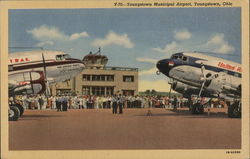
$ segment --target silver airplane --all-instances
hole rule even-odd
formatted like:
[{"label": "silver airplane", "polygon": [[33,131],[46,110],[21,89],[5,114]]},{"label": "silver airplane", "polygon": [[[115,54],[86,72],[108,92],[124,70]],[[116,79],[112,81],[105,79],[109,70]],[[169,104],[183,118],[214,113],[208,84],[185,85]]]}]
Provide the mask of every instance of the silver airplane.
[{"label": "silver airplane", "polygon": [[[157,62],[156,66],[159,70],[156,74],[162,73],[170,78],[170,83],[172,89],[177,92],[183,94],[183,96],[190,99],[191,95],[195,95],[199,97],[220,98],[225,99],[228,106],[228,116],[234,118],[241,117],[241,81],[242,71],[241,64],[220,58],[210,56],[195,52],[181,52],[173,54],[170,59],[163,59]],[[202,114],[204,111],[204,105],[197,101],[191,108],[192,114]]]},{"label": "silver airplane", "polygon": [[[9,86],[9,96],[14,97],[15,95],[32,94],[40,94],[45,93],[49,94],[49,84],[51,84],[68,80],[80,73],[85,67],[85,66],[82,60],[72,58],[67,54],[63,52],[59,51],[40,50],[38,51],[32,51],[12,53],[9,54],[8,69],[9,73],[8,78],[9,78],[8,82]],[[14,102],[9,102],[9,120],[17,120],[22,115],[24,110],[22,106]]]}]

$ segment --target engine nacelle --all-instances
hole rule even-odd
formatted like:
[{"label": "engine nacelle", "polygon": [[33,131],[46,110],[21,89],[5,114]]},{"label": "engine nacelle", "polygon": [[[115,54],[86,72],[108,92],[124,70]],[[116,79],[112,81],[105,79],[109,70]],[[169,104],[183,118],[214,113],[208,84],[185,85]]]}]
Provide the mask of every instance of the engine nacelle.
[{"label": "engine nacelle", "polygon": [[193,94],[197,94],[199,93],[199,89],[195,87],[179,82],[176,81],[170,84],[172,84],[172,89],[177,92],[183,94],[183,96],[189,96]]},{"label": "engine nacelle", "polygon": [[39,94],[43,93],[45,89],[46,89],[45,84],[39,83],[30,83],[32,84],[27,84],[23,86],[18,87],[14,89],[14,93],[15,95],[32,94]]}]

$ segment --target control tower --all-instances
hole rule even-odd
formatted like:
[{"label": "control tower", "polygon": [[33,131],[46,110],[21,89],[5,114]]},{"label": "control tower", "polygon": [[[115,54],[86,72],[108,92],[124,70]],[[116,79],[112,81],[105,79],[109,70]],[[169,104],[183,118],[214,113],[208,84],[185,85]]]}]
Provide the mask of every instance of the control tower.
[{"label": "control tower", "polygon": [[86,68],[91,69],[103,69],[106,65],[108,61],[108,60],[107,56],[103,55],[101,55],[101,48],[99,48],[99,50],[95,53],[90,52],[90,53],[85,56],[84,55],[83,61],[85,65]]}]

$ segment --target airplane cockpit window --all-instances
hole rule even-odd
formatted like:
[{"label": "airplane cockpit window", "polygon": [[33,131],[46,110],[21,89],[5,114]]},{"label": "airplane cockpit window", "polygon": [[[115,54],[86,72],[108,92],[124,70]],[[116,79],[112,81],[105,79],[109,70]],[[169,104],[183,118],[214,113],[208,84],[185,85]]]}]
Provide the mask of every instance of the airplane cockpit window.
[{"label": "airplane cockpit window", "polygon": [[187,61],[188,60],[186,56],[183,56],[182,59],[183,61]]},{"label": "airplane cockpit window", "polygon": [[170,58],[172,59],[176,59],[184,61],[188,61],[188,58],[186,56],[180,55],[174,55]]},{"label": "airplane cockpit window", "polygon": [[66,54],[59,54],[61,55],[56,55],[56,60],[65,60],[66,58],[70,58],[70,55]]},{"label": "airplane cockpit window", "polygon": [[174,55],[170,58],[173,59],[178,59],[178,55]]},{"label": "airplane cockpit window", "polygon": [[56,60],[62,60],[62,55],[56,55]]}]

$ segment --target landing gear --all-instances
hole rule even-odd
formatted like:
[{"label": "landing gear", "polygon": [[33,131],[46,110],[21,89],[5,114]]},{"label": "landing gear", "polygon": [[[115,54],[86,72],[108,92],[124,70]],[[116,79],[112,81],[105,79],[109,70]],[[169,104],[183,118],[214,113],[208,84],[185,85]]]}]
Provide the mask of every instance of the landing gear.
[{"label": "landing gear", "polygon": [[204,106],[203,105],[199,103],[196,103],[192,105],[191,110],[192,114],[203,114],[204,112]]},{"label": "landing gear", "polygon": [[231,118],[240,118],[241,116],[241,101],[234,101],[236,102],[232,102],[234,103],[230,105],[229,103],[228,107],[228,117]]},{"label": "landing gear", "polygon": [[20,113],[20,117],[23,115],[24,111],[24,109],[22,105],[20,104],[15,104],[18,109],[19,109]]},{"label": "landing gear", "polygon": [[9,109],[9,121],[17,121],[20,116],[20,109],[19,111],[18,107],[14,106],[10,106]]},{"label": "landing gear", "polygon": [[24,111],[24,109],[21,104],[15,103],[11,102],[13,103],[10,103],[9,108],[9,121],[17,121],[19,118],[20,117],[23,115]]}]

